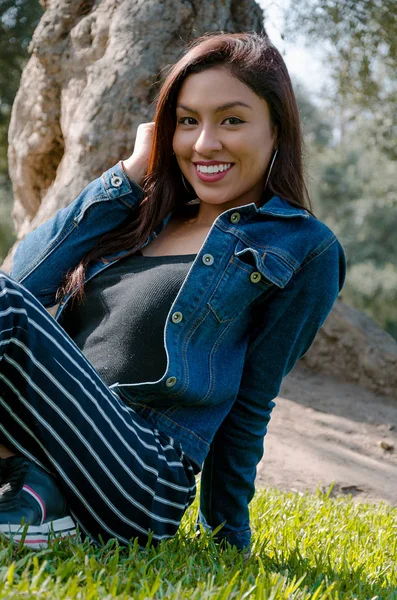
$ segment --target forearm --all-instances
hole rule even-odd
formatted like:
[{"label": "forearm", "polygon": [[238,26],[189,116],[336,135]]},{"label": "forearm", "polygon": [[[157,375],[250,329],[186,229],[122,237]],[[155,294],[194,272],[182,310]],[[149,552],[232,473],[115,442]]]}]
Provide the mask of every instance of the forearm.
[{"label": "forearm", "polygon": [[250,430],[246,435],[242,433],[241,423],[239,423],[243,402],[241,398],[236,400],[232,410],[223,422],[214,439],[208,456],[205,462],[201,479],[199,520],[204,527],[212,530],[223,524],[215,538],[217,542],[225,541],[243,550],[250,544],[251,536],[249,513],[249,504],[255,493],[256,466],[263,455],[263,440],[274,402],[269,403],[267,416],[256,422],[256,431]]},{"label": "forearm", "polygon": [[203,467],[200,502],[200,518],[202,523],[213,529],[224,523],[216,539],[223,538],[241,548],[249,542],[250,534],[248,505],[253,496],[257,465],[263,454],[263,440],[283,377],[292,369],[298,359],[306,353],[313,341],[318,330],[329,313],[343,284],[345,268],[344,256],[340,246],[335,241],[327,250],[300,269],[285,288],[276,292],[257,307],[256,323],[252,330],[250,342],[246,357],[239,393],[230,412],[215,435],[210,451]]},{"label": "forearm", "polygon": [[144,179],[147,169],[147,164],[145,160],[137,159],[132,155],[129,159],[120,161],[122,168],[130,180],[142,187]]}]

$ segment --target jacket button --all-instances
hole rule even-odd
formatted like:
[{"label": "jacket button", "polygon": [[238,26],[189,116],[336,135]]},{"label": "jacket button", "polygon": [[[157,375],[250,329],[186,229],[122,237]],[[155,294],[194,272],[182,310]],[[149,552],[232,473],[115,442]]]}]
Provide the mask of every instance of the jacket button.
[{"label": "jacket button", "polygon": [[178,323],[182,321],[183,317],[182,313],[180,312],[176,312],[174,313],[173,313],[171,318],[174,323]]},{"label": "jacket button", "polygon": [[173,387],[176,383],[177,380],[176,377],[172,376],[165,381],[167,387]]},{"label": "jacket button", "polygon": [[233,223],[238,223],[240,219],[240,213],[236,212],[233,212],[230,217],[230,221]]},{"label": "jacket button", "polygon": [[214,257],[210,254],[204,254],[202,258],[203,263],[206,265],[212,265],[214,261]]},{"label": "jacket button", "polygon": [[118,188],[122,185],[123,181],[122,178],[114,174],[112,174],[111,181],[112,186],[116,187],[114,188]]},{"label": "jacket button", "polygon": [[260,273],[258,272],[253,272],[250,276],[250,278],[251,282],[256,283],[258,283],[261,279],[262,277]]}]

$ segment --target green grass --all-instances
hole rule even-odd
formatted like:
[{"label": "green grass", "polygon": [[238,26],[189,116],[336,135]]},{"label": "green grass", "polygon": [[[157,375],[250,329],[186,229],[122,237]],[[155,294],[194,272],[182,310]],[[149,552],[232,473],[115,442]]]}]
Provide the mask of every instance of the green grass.
[{"label": "green grass", "polygon": [[126,548],[120,547],[113,541],[99,548],[84,542],[73,541],[55,542],[46,550],[34,552],[13,545],[3,539],[0,543],[0,599],[127,599],[145,600],[150,598],[175,600],[186,599],[202,600],[257,599],[281,600],[370,599],[397,599],[397,509],[383,503],[379,505],[357,504],[350,498],[332,498],[319,492],[315,495],[281,492],[277,490],[265,490],[257,493],[252,505],[253,544],[251,556],[247,559],[233,548],[219,551],[208,534],[197,538],[193,533],[198,504],[191,507],[176,538],[157,547],[140,550],[136,544]]}]

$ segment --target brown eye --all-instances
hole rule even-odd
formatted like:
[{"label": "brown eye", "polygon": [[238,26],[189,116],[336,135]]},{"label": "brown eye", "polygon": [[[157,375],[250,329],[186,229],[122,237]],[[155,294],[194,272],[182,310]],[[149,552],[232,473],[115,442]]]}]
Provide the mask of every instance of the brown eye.
[{"label": "brown eye", "polygon": [[231,125],[238,125],[244,123],[244,121],[236,117],[229,117],[224,121],[235,121],[232,123],[228,123]]},{"label": "brown eye", "polygon": [[[190,117],[184,117],[178,120],[178,124],[188,125],[192,125],[196,122],[194,118]],[[193,121],[193,123],[189,122],[188,124],[186,121],[187,120]]]}]

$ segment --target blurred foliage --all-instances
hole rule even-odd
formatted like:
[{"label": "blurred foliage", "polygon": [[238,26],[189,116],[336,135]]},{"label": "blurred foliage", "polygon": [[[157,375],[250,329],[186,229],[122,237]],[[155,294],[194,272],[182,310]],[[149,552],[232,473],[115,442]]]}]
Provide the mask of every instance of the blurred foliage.
[{"label": "blurred foliage", "polygon": [[373,130],[377,143],[390,158],[397,159],[397,147],[395,143],[397,136],[397,12],[395,0],[293,0],[285,14],[285,36],[292,40],[303,35],[308,43],[321,45],[333,82],[333,86],[329,86],[326,93],[328,101],[334,103],[340,113],[336,115],[342,135],[344,125],[357,117],[362,111],[371,116],[374,126]]},{"label": "blurred foliage", "polygon": [[12,104],[18,88],[22,70],[28,58],[28,47],[34,29],[44,11],[37,0],[0,0],[0,175],[7,175],[7,132],[11,111]]},{"label": "blurred foliage", "polygon": [[20,79],[23,68],[28,58],[28,46],[34,30],[43,12],[38,0],[0,0],[0,264],[15,239],[11,217],[12,201],[12,191],[10,182],[8,178],[7,159],[7,134],[12,104],[19,86]]},{"label": "blurred foliage", "polygon": [[320,43],[322,48],[326,48],[327,59],[336,87],[336,93],[352,106],[359,106],[373,113],[376,118],[379,114],[380,104],[386,104],[380,108],[387,110],[396,128],[396,116],[395,105],[397,86],[396,74],[397,62],[397,13],[395,0],[293,0],[285,14],[285,34],[291,40],[303,34],[309,43]]},{"label": "blurred foliage", "polygon": [[13,201],[11,185],[9,181],[5,181],[0,187],[0,265],[7,254],[15,239],[12,219],[11,214]]},{"label": "blurred foliage", "polygon": [[[348,260],[347,280],[342,294],[345,301],[370,315],[397,339],[397,146],[395,142],[397,135],[397,8],[394,0],[293,0],[285,14],[285,36],[291,41],[303,35],[314,53],[317,43],[331,74],[331,82],[324,94],[321,109],[312,104],[307,92],[302,89],[298,92],[308,149],[310,187],[317,215],[333,229],[345,247]],[[322,131],[332,133],[328,138],[320,135]]]},{"label": "blurred foliage", "polygon": [[348,262],[347,280],[342,295],[345,301],[370,315],[397,339],[397,188],[396,163],[385,154],[380,147],[370,142],[372,125],[364,117],[356,120],[343,144],[332,144],[320,151],[314,144],[310,149],[310,187],[318,216],[330,226],[339,237],[346,251]]},{"label": "blurred foliage", "polygon": [[308,178],[315,214],[337,234],[345,249],[348,262],[348,272],[345,286],[342,292],[343,300],[368,314],[397,339],[397,183],[396,162],[377,140],[377,121],[368,112],[363,112],[344,126],[343,136],[335,125],[334,112],[326,106],[322,109],[311,103],[308,92],[300,85],[295,85],[303,124],[306,146]]}]

